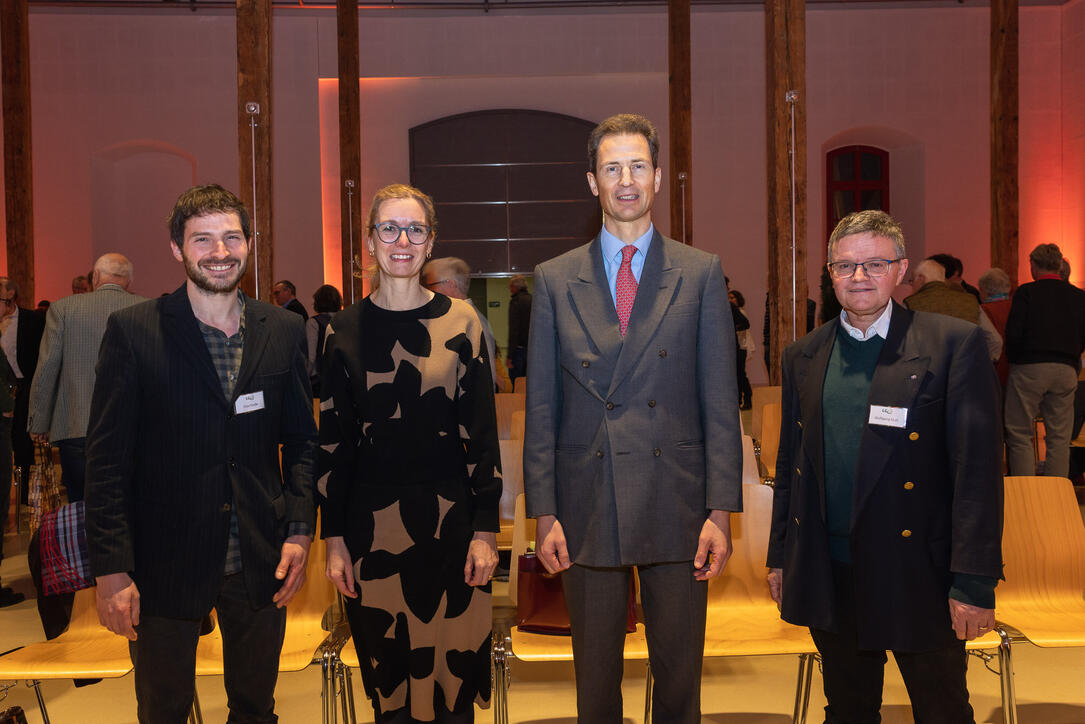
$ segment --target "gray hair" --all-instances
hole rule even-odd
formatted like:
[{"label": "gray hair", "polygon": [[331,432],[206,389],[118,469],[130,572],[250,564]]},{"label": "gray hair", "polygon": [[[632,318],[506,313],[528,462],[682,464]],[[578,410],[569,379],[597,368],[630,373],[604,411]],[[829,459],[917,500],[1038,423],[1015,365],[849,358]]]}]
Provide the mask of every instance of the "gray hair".
[{"label": "gray hair", "polygon": [[464,260],[456,257],[441,257],[428,261],[423,268],[423,275],[428,273],[436,277],[435,281],[450,281],[466,299],[470,285],[470,268]]},{"label": "gray hair", "polygon": [[1012,285],[1008,274],[1003,270],[999,268],[991,268],[981,274],[977,283],[982,296],[985,298],[995,295],[1000,295],[1009,294]]},{"label": "gray hair", "polygon": [[830,263],[834,260],[833,254],[837,242],[842,238],[856,234],[867,233],[892,241],[896,249],[897,258],[906,258],[906,252],[903,232],[899,224],[886,213],[879,210],[865,210],[851,213],[841,219],[833,231],[828,242],[827,258]]}]

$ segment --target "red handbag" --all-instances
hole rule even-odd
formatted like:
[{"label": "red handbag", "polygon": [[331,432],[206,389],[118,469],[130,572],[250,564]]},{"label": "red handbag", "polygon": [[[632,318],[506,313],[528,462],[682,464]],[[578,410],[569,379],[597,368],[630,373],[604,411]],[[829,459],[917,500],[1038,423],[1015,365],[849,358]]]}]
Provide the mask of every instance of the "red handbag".
[{"label": "red handbag", "polygon": [[[520,555],[518,562],[517,603],[517,626],[521,631],[533,633],[570,635],[569,617],[565,600],[561,575],[549,573],[534,553]],[[631,576],[627,609],[626,633],[634,633],[637,621],[634,583]]]}]

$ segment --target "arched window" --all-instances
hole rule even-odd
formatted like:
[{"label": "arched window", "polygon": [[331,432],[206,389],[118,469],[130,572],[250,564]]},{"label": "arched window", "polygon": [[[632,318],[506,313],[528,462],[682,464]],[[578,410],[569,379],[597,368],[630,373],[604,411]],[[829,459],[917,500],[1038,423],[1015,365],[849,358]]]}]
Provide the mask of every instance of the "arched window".
[{"label": "arched window", "polygon": [[437,256],[458,256],[467,262],[475,276],[496,276],[532,273],[535,265],[589,241],[599,230],[601,219],[598,201],[591,195],[586,179],[588,138],[595,123],[556,113],[528,110],[489,110],[441,118],[410,129],[410,175],[413,184],[435,198],[439,226]]},{"label": "arched window", "polygon": [[889,156],[887,151],[875,147],[855,145],[838,148],[829,152],[826,157],[827,221],[827,239],[839,221],[848,214],[860,210],[876,209],[889,212]]}]

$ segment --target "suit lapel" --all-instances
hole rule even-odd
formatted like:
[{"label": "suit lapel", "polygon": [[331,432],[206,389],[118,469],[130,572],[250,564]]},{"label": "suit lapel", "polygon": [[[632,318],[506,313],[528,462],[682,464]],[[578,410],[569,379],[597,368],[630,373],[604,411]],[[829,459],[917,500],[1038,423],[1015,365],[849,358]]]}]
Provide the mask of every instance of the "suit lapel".
[{"label": "suit lapel", "polygon": [[181,288],[161,301],[163,333],[168,343],[175,347],[195,370],[200,380],[211,390],[213,395],[225,406],[226,402],[214,365],[198,325],[187,296],[186,286],[182,284]]},{"label": "suit lapel", "polygon": [[[868,404],[904,408],[912,414],[915,400],[930,363],[929,356],[918,354],[908,333],[915,313],[893,302],[894,306],[888,335],[880,354],[871,384]],[[851,529],[872,494],[893,451],[907,434],[908,429],[868,424],[864,430],[857,463],[852,510]]]},{"label": "suit lapel", "polygon": [[[628,375],[639,361],[646,346],[655,333],[673,299],[681,273],[680,268],[670,266],[664,247],[663,236],[656,230],[647,253],[641,275],[624,342],[621,346],[608,394],[612,394]],[[616,311],[614,317],[617,323]]]},{"label": "suit lapel", "polygon": [[259,364],[269,339],[266,310],[259,310],[251,299],[247,299],[245,307],[245,333],[242,360],[237,382],[234,389],[234,399],[245,389]]},{"label": "suit lapel", "polygon": [[824,472],[824,446],[822,422],[823,411],[822,406],[823,385],[827,367],[839,325],[839,321],[835,320],[821,327],[815,338],[804,348],[797,358],[795,384],[800,396],[800,418],[803,422],[803,446],[805,454],[810,460],[810,469],[814,470],[819,497],[820,509],[823,521],[826,517],[826,491]]},{"label": "suit lapel", "polygon": [[588,246],[577,278],[568,282],[568,287],[575,311],[584,329],[600,354],[614,365],[617,361],[622,345],[622,339],[619,333],[617,314],[613,298],[610,293],[602,257],[601,243],[598,235]]}]

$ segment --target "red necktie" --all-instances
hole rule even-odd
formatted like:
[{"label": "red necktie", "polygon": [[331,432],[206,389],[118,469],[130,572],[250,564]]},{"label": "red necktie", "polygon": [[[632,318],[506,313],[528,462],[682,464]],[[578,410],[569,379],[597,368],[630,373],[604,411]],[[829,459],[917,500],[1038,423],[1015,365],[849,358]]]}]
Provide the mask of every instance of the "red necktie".
[{"label": "red necktie", "polygon": [[622,248],[622,261],[617,274],[616,283],[616,307],[619,320],[621,337],[625,337],[631,311],[635,300],[638,284],[632,272],[631,264],[632,258],[638,249],[634,246],[629,244]]}]

